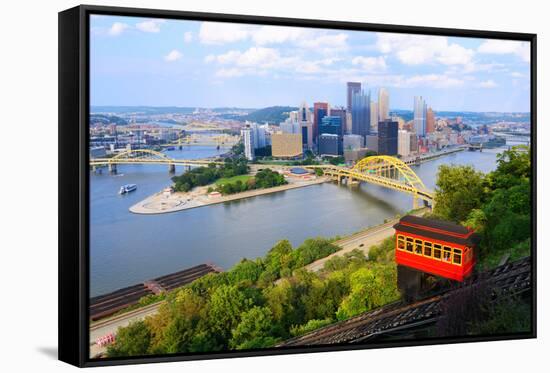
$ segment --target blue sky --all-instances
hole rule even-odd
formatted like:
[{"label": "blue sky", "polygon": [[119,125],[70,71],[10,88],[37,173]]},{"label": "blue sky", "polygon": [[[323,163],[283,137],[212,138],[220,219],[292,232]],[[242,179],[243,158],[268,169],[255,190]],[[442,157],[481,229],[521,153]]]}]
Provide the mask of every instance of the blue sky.
[{"label": "blue sky", "polygon": [[215,107],[229,106],[255,108],[278,105],[298,106],[304,99],[310,106],[315,101],[327,101],[332,105],[346,105],[346,81],[361,81],[375,98],[379,87],[386,87],[390,92],[390,109],[412,109],[414,95],[423,95],[434,110],[519,112],[528,112],[530,105],[530,80],[529,43],[497,40],[318,29],[139,18],[133,17],[91,16],[91,105],[125,105]]}]

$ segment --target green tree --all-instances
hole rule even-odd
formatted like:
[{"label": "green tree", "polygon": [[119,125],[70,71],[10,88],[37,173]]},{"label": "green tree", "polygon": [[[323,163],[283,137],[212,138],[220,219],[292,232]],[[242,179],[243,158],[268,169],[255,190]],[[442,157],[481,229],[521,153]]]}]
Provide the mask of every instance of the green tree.
[{"label": "green tree", "polygon": [[274,321],[270,309],[266,307],[261,307],[255,306],[242,314],[240,323],[237,326],[232,332],[232,337],[229,343],[230,347],[238,349],[268,347],[273,344],[275,340],[272,335],[272,330],[274,326]]},{"label": "green tree", "polygon": [[107,351],[107,355],[110,357],[139,356],[148,354],[149,345],[151,340],[151,333],[144,321],[137,321],[130,324],[126,327],[120,328],[117,333],[116,342],[112,345],[108,346]]},{"label": "green tree", "polygon": [[213,291],[209,304],[208,319],[212,331],[218,335],[222,341],[228,341],[231,334],[231,330],[239,324],[241,318],[241,314],[249,309],[253,304],[253,300],[247,297],[244,291],[238,287],[233,285],[221,285]]},{"label": "green tree", "polygon": [[486,194],[484,175],[480,172],[476,171],[472,166],[455,166],[443,165],[439,167],[437,178],[434,213],[441,218],[459,223],[465,220],[473,209],[479,208],[484,200]]},{"label": "green tree", "polygon": [[323,238],[309,238],[304,241],[297,249],[292,252],[293,262],[293,268],[299,268],[304,266],[320,258],[322,258],[340,250],[341,248],[335,245],[328,240]]},{"label": "green tree", "polygon": [[362,268],[352,273],[350,277],[350,286],[351,290],[348,296],[344,298],[336,314],[339,320],[343,320],[395,300],[399,298],[399,293],[396,286],[397,280],[396,268],[385,265],[377,265],[370,268]]},{"label": "green tree", "polygon": [[260,261],[252,261],[247,259],[243,259],[229,271],[229,279],[232,284],[238,284],[239,282],[246,281],[253,283],[257,282],[263,271],[263,267]]},{"label": "green tree", "polygon": [[523,182],[529,182],[531,178],[531,151],[529,147],[523,146],[516,146],[499,154],[497,157],[497,169],[490,174],[491,185],[493,189],[497,189],[502,188],[506,189]]},{"label": "green tree", "polygon": [[299,336],[310,332],[316,330],[320,328],[328,325],[332,323],[334,321],[330,318],[320,320],[318,319],[313,319],[302,325],[297,326],[293,326],[291,329],[291,335],[295,336]]}]

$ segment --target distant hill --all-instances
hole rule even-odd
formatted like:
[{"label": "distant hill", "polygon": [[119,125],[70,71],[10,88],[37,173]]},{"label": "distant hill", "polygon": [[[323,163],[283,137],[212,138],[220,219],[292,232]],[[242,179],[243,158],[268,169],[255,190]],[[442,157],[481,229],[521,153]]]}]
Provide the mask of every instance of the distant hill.
[{"label": "distant hill", "polygon": [[239,119],[245,121],[245,120],[258,123],[263,123],[267,122],[271,124],[278,124],[288,118],[289,112],[294,111],[299,109],[297,107],[283,106],[273,106],[257,110],[252,112],[247,115],[239,117]]},{"label": "distant hill", "polygon": [[167,114],[171,113],[188,114],[193,113],[195,109],[194,107],[179,107],[171,106],[163,107],[141,106],[91,106],[91,113],[114,113],[121,114],[136,113],[153,115],[156,114]]},{"label": "distant hill", "polygon": [[91,114],[90,117],[90,125],[105,124],[113,123],[119,125],[125,125],[129,123],[124,119],[118,116],[113,115],[99,114]]}]

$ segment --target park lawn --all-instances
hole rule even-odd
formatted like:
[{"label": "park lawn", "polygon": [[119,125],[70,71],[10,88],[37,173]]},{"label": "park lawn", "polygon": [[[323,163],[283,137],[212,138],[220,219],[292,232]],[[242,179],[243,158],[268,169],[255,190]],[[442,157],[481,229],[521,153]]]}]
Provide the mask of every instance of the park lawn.
[{"label": "park lawn", "polygon": [[246,183],[250,178],[254,177],[250,175],[238,175],[228,178],[221,178],[215,181],[215,185],[222,185],[228,183],[234,183],[239,180],[244,183]]}]

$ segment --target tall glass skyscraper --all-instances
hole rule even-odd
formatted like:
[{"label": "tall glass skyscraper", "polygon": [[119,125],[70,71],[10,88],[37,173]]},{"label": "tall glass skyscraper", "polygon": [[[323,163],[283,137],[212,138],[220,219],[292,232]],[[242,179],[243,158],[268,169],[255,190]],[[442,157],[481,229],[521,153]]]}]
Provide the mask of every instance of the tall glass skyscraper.
[{"label": "tall glass skyscraper", "polygon": [[363,89],[359,92],[354,92],[352,96],[351,106],[352,120],[352,133],[363,136],[370,134],[370,92],[366,93]]},{"label": "tall glass skyscraper", "polygon": [[413,121],[416,134],[420,137],[426,137],[426,126],[427,106],[425,100],[420,96],[414,96],[414,116]]},{"label": "tall glass skyscraper", "polygon": [[314,105],[314,110],[313,114],[314,118],[313,125],[313,133],[314,141],[317,142],[317,138],[319,134],[319,126],[320,128],[321,121],[324,116],[328,115],[328,103],[322,102],[315,102]]},{"label": "tall glass skyscraper", "polygon": [[347,106],[346,108],[349,113],[351,111],[352,101],[353,94],[360,93],[361,89],[361,83],[359,82],[347,82]]}]

